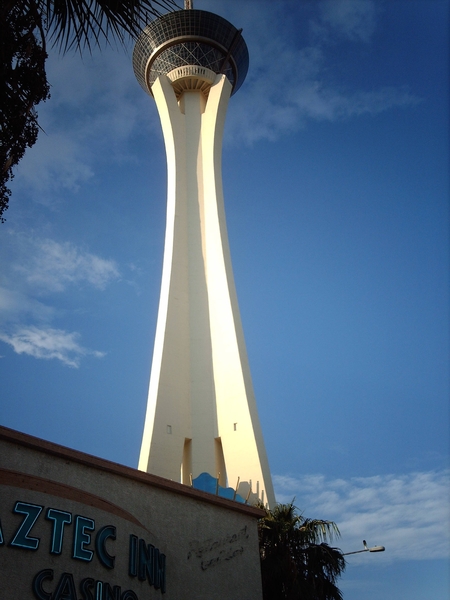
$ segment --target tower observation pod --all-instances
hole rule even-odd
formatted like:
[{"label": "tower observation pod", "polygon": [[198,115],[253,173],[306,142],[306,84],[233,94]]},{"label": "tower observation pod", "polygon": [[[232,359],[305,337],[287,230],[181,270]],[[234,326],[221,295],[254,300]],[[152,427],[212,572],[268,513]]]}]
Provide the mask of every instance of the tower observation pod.
[{"label": "tower observation pod", "polygon": [[186,2],[185,9],[169,13],[150,23],[137,40],[133,55],[133,67],[139,83],[155,99],[161,121],[167,157],[168,187],[166,230],[161,289],[146,416],[138,469],[190,485],[204,473],[217,480],[217,488],[233,488],[239,496],[253,503],[259,500],[272,507],[275,502],[273,488],[256,406],[232,271],[223,200],[221,164],[223,130],[229,97],[243,84],[248,68],[248,50],[240,31],[223,18],[212,13],[191,8],[191,2]]}]

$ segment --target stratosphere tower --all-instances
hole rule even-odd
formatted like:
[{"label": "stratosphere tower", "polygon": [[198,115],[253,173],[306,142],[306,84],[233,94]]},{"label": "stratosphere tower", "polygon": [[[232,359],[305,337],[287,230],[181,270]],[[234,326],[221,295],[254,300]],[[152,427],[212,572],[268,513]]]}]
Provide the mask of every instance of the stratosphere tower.
[{"label": "stratosphere tower", "polygon": [[217,480],[217,486],[234,488],[240,496],[253,503],[259,500],[272,507],[276,501],[256,406],[233,276],[225,217],[221,169],[222,143],[225,119],[229,98],[240,88],[247,74],[249,60],[247,47],[240,30],[218,15],[194,8],[188,0],[183,10],[168,13],[149,24],[137,40],[133,55],[133,68],[140,85],[155,99],[162,127],[166,151],[168,183],[166,229],[161,289],[145,422],[138,469],[189,485],[205,472]]}]

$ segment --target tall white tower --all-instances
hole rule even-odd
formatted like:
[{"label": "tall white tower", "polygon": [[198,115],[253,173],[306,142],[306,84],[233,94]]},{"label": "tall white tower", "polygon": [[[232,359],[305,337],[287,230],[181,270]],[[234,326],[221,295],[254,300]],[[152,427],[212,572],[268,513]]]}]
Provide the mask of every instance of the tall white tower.
[{"label": "tall white tower", "polygon": [[251,488],[253,498],[273,506],[275,498],[255,401],[233,277],[224,210],[221,169],[222,141],[225,117],[229,98],[242,84],[248,70],[248,51],[240,31],[223,18],[209,12],[193,9],[188,1],[185,9],[167,14],[148,25],[137,41],[133,56],[133,67],[139,83],[156,101],[162,126],[167,156],[168,190],[166,233],[161,290],[146,417],[138,469],[187,484],[204,472],[218,479],[219,486],[235,488],[241,496],[247,497]]}]

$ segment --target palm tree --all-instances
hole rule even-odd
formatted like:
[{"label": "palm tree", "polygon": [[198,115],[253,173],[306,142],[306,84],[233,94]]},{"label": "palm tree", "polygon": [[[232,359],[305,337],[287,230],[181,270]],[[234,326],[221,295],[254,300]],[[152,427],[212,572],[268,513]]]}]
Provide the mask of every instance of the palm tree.
[{"label": "palm tree", "polygon": [[345,560],[340,550],[330,546],[325,542],[339,536],[338,526],[331,521],[307,519],[297,513],[296,508],[292,502],[288,504],[277,504],[273,510],[264,509],[265,515],[258,524],[263,593],[263,600],[342,600],[342,595],[336,584],[337,579],[345,569]]},{"label": "palm tree", "polygon": [[10,195],[9,183],[13,176],[12,170],[19,162],[27,149],[36,143],[39,130],[37,119],[36,106],[50,97],[50,87],[46,77],[45,64],[47,56],[46,48],[48,43],[55,45],[64,52],[72,48],[91,51],[92,44],[99,45],[103,39],[108,43],[116,39],[122,44],[128,35],[134,36],[139,33],[143,25],[163,11],[179,8],[174,0],[0,0],[0,222],[4,221],[3,214],[7,207]]}]

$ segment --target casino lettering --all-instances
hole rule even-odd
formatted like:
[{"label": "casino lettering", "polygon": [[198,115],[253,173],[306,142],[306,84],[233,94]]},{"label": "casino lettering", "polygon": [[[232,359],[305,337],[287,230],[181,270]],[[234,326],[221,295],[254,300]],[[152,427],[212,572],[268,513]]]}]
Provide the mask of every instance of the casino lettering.
[{"label": "casino lettering", "polygon": [[[90,563],[95,555],[105,568],[112,571],[115,567],[116,556],[107,549],[116,541],[116,526],[107,524],[96,531],[95,519],[55,508],[48,507],[46,511],[44,506],[17,500],[11,512],[23,516],[20,525],[8,536],[10,540],[5,547],[34,552],[39,551],[41,539],[33,534],[33,530],[39,519],[45,518],[50,524],[50,539],[49,554],[60,555],[67,540],[67,526],[72,525],[71,548],[71,559]],[[123,591],[120,585],[112,585],[106,581],[86,577],[77,582],[71,572],[55,573],[54,569],[47,568],[39,571],[33,578],[32,589],[34,596],[37,600],[140,600],[135,592],[129,589]],[[128,576],[155,588],[164,594],[166,590],[166,556],[159,549],[133,534],[128,535]],[[5,546],[5,536],[0,523],[0,546]],[[79,599],[77,588],[81,595]]]}]

